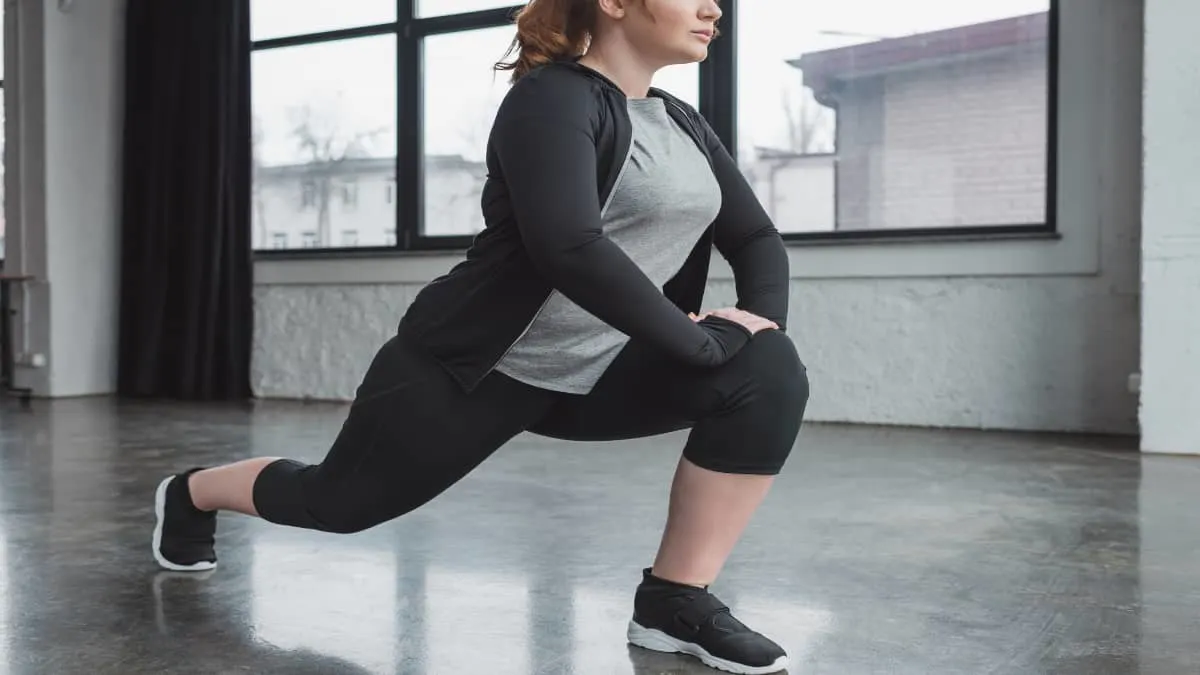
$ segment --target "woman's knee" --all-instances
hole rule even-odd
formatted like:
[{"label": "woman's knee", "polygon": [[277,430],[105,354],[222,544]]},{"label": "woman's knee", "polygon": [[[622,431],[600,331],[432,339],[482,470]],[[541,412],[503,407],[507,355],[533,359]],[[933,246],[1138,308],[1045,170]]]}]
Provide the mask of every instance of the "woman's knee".
[{"label": "woman's knee", "polygon": [[399,490],[375,480],[367,481],[355,481],[354,485],[346,484],[311,490],[307,509],[321,531],[336,534],[353,534],[362,532],[400,517],[414,510],[428,501],[427,495]]},{"label": "woman's knee", "polygon": [[319,530],[334,534],[353,534],[362,532],[381,524],[390,518],[382,516],[377,509],[373,508],[363,500],[352,498],[347,499],[317,507],[313,512],[313,519],[320,524]]},{"label": "woman's knee", "polygon": [[739,372],[759,395],[778,401],[786,401],[796,409],[797,414],[801,414],[809,396],[809,382],[806,369],[791,338],[781,331],[769,330],[757,333],[733,362],[738,368]]},{"label": "woman's knee", "polygon": [[369,529],[415,508],[419,504],[399,503],[400,495],[382,485],[360,481],[351,486],[331,473],[326,466],[305,464],[291,460],[280,460],[269,465],[259,476],[254,485],[254,502],[259,515],[265,520],[278,524],[336,534],[353,534]]},{"label": "woman's knee", "polygon": [[773,475],[780,472],[790,455],[799,432],[809,395],[809,384],[806,370],[790,338],[777,330],[758,333],[721,375],[715,384],[722,406],[694,431],[685,450],[685,457],[702,468],[723,473]]}]

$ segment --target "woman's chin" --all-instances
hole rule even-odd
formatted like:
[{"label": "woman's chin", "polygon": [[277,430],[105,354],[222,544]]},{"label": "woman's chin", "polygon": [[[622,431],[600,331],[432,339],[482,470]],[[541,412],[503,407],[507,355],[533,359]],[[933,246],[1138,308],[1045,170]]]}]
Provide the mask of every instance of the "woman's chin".
[{"label": "woman's chin", "polygon": [[708,55],[708,50],[706,46],[698,49],[694,48],[683,51],[676,55],[672,61],[671,65],[683,65],[701,62],[707,59]]}]

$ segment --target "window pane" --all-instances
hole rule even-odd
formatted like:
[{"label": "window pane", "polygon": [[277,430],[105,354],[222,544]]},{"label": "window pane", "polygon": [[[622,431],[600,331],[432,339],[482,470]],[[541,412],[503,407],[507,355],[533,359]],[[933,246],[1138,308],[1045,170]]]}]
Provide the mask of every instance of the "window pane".
[{"label": "window pane", "polygon": [[951,3],[940,0],[845,0],[835,3],[739,2],[739,163],[782,232],[1037,224],[1046,221],[1048,0],[987,0]]},{"label": "window pane", "polygon": [[515,6],[523,5],[521,2],[498,0],[416,0],[416,14],[421,17],[438,16],[484,10]]},{"label": "window pane", "polygon": [[264,50],[253,52],[253,133],[254,164],[252,241],[255,248],[366,246],[384,246],[395,227],[394,181],[395,171],[397,78],[395,37],[389,35],[287,48]]},{"label": "window pane", "polygon": [[657,73],[652,83],[656,87],[664,90],[698,108],[699,104],[699,64],[684,64],[670,67],[663,69]]},{"label": "window pane", "polygon": [[251,37],[254,41],[387,23],[397,21],[395,0],[251,0]]},{"label": "window pane", "polygon": [[486,175],[484,160],[488,136],[498,107],[509,88],[509,72],[494,72],[492,66],[503,57],[515,31],[507,26],[466,32],[431,36],[424,40],[424,200],[423,233],[430,236],[471,235],[483,229],[480,199]]}]

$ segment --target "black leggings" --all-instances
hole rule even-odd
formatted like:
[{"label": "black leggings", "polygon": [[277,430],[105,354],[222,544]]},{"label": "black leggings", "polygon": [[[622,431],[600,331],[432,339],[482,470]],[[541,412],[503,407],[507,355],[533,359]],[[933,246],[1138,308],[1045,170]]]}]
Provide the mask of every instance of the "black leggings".
[{"label": "black leggings", "polygon": [[683,456],[701,468],[728,473],[775,475],[781,470],[798,435],[808,396],[807,374],[790,339],[779,331],[762,331],[726,365],[716,369],[701,369],[668,361],[636,343],[627,345],[589,395],[543,391],[493,371],[473,392],[465,393],[435,361],[398,335],[387,342],[375,356],[337,439],[325,459],[317,466],[281,459],[265,467],[253,487],[254,504],[261,517],[274,523],[335,533],[356,533],[410,512],[446,490],[522,431],[565,440],[590,441],[640,438],[691,427]]}]

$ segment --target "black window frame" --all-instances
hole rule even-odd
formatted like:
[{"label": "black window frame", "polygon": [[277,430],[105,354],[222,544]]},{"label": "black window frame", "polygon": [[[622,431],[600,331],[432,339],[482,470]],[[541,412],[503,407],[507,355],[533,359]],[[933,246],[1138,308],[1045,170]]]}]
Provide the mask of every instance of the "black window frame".
[{"label": "black window frame", "polygon": [[[9,47],[5,46],[0,51],[0,136],[3,140],[2,147],[3,151],[0,155],[0,164],[5,164],[7,160],[9,139],[7,137],[8,125],[8,107],[9,103],[5,83],[8,63],[6,57]],[[7,256],[7,242],[8,226],[6,222],[4,232],[0,234],[0,270],[2,270]],[[8,43],[8,13],[0,5],[0,33],[5,39],[0,42]],[[5,181],[10,167],[3,165],[3,170],[0,174],[0,182]],[[0,209],[3,209],[8,197],[5,193],[4,200],[0,202]],[[0,185],[0,193],[8,186]],[[4,220],[4,214],[0,212],[0,220]]]},{"label": "black window frame", "polygon": [[[395,191],[395,246],[257,249],[253,256],[261,259],[371,256],[435,252],[460,252],[470,246],[474,236],[434,236],[422,234],[425,194],[422,168],[424,152],[423,102],[424,86],[423,50],[424,38],[512,25],[513,15],[524,3],[491,9],[436,16],[417,16],[416,0],[396,0],[398,21],[372,25],[251,41],[251,52],[389,35],[396,37],[397,95]],[[1058,90],[1060,0],[1049,0],[1048,20],[1046,165],[1045,218],[1043,223],[883,229],[839,230],[782,234],[788,245],[799,245],[906,240],[921,241],[1057,237]],[[741,0],[722,0],[721,38],[712,43],[708,58],[699,65],[699,110],[732,155],[737,158],[737,78],[738,6]],[[244,0],[247,12],[253,0]]]}]

